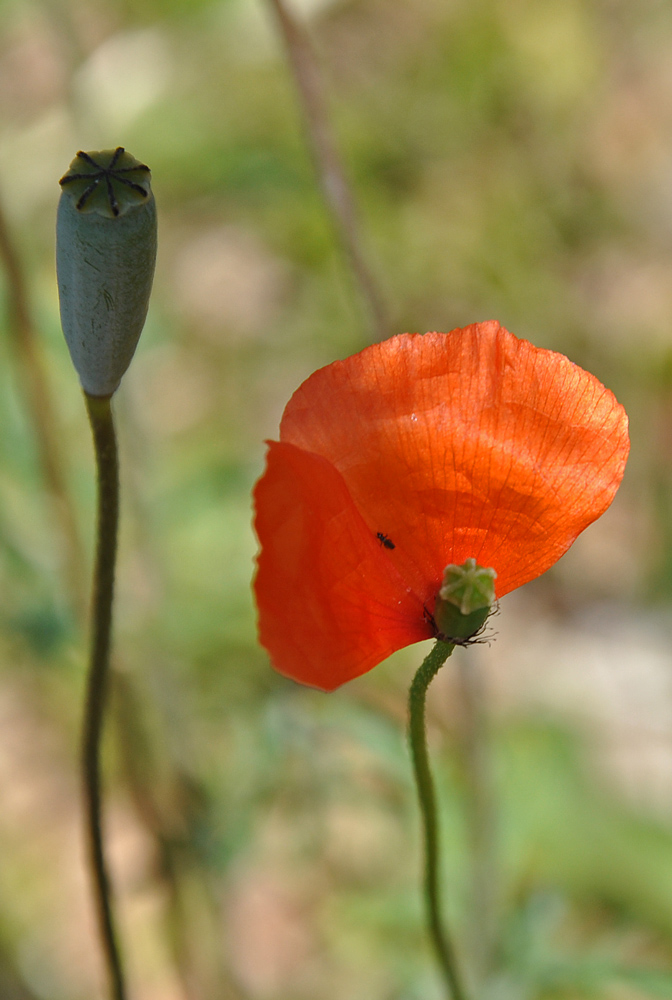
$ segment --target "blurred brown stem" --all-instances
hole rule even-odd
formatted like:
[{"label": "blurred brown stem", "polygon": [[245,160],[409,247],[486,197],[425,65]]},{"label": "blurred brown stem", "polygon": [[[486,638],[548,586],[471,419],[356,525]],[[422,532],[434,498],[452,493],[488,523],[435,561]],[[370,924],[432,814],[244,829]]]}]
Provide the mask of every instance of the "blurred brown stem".
[{"label": "blurred brown stem", "polygon": [[24,382],[24,390],[36,437],[40,463],[53,508],[54,519],[61,530],[66,580],[71,602],[76,614],[82,619],[86,609],[86,591],[83,574],[84,556],[76,516],[66,485],[62,458],[58,442],[58,432],[54,407],[37,345],[37,339],[31,318],[27,288],[21,264],[10,235],[3,207],[0,201],[0,260],[6,276],[7,326],[19,360]]},{"label": "blurred brown stem", "polygon": [[132,679],[127,673],[116,670],[113,675],[116,715],[120,736],[119,744],[125,776],[136,812],[154,845],[158,879],[163,884],[167,897],[166,913],[168,937],[175,966],[185,1000],[200,1000],[204,997],[215,996],[220,1000],[243,1000],[243,993],[234,983],[221,955],[220,938],[221,918],[195,841],[201,795],[189,777],[175,765],[168,767],[167,805],[160,792],[159,769],[150,734],[142,716],[142,705]]},{"label": "blurred brown stem", "polygon": [[284,0],[269,0],[279,24],[304,115],[308,140],[321,189],[335,228],[351,267],[370,318],[376,340],[384,340],[390,333],[388,312],[363,250],[359,224],[354,200],[338,150],[330,123],[328,108],[317,58],[307,32],[289,10]]}]

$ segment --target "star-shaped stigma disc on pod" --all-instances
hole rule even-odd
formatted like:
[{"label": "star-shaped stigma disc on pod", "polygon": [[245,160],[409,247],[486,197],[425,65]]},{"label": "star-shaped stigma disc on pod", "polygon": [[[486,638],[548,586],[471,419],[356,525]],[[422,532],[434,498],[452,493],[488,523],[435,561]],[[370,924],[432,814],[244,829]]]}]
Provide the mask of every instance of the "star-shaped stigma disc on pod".
[{"label": "star-shaped stigma disc on pod", "polygon": [[68,188],[76,199],[76,209],[83,213],[94,212],[116,218],[128,209],[146,201],[151,194],[151,173],[149,167],[137,160],[122,147],[116,149],[90,153],[79,151],[60,183],[62,188]]}]

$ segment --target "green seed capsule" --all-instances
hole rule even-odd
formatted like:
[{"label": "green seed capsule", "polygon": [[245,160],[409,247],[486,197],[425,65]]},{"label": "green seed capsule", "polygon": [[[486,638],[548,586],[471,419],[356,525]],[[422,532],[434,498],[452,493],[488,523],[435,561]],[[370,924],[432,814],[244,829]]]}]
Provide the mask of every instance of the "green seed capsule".
[{"label": "green seed capsule", "polygon": [[72,360],[83,388],[90,396],[108,396],[115,392],[133,356],[146,318],[155,265],[157,241],[156,207],[151,189],[149,169],[119,146],[116,150],[78,153],[60,182],[62,190],[58,208],[56,258],[61,322]]},{"label": "green seed capsule", "polygon": [[453,641],[459,644],[470,639],[478,633],[489,616],[496,599],[494,582],[497,575],[494,569],[480,567],[474,558],[470,556],[462,565],[450,564],[445,568],[442,585],[436,600],[434,612],[434,621],[440,633],[446,637],[446,641]]}]

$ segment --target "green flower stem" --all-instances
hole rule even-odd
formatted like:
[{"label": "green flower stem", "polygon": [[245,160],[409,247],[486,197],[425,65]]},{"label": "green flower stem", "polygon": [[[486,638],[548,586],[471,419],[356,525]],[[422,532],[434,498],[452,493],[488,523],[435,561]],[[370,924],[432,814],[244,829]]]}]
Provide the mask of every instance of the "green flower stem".
[{"label": "green flower stem", "polygon": [[84,393],[93,436],[97,468],[98,495],[97,547],[93,589],[91,645],[82,742],[82,758],[87,831],[90,862],[93,876],[99,928],[107,965],[113,1000],[126,1000],[124,977],[114,924],[111,887],[103,848],[101,785],[100,770],[101,742],[109,674],[112,616],[119,507],[119,490],[117,446],[110,397],[95,397]]},{"label": "green flower stem", "polygon": [[454,951],[441,917],[439,895],[438,821],[434,788],[429,762],[426,734],[425,717],[426,692],[431,681],[455,648],[454,644],[437,641],[415,675],[409,693],[409,736],[415,776],[423,822],[425,855],[424,878],[424,889],[429,927],[436,954],[448,988],[448,995],[455,1000],[466,1000],[467,996],[458,973]]}]

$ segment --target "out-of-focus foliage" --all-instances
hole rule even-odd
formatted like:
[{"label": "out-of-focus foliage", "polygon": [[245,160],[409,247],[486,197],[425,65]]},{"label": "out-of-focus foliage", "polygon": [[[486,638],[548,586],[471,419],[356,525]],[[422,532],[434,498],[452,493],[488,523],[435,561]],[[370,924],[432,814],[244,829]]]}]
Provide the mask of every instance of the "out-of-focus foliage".
[{"label": "out-of-focus foliage", "polygon": [[[108,827],[133,996],[141,1000],[433,1000],[441,995],[423,925],[416,809],[404,739],[405,691],[424,650],[414,648],[329,697],[298,688],[273,673],[257,644],[249,585],[255,553],[248,496],[288,396],[311,371],[370,342],[367,320],[315,184],[295,92],[270,7],[261,0],[4,0],[0,5],[0,203],[25,271],[54,409],[59,453],[87,557],[67,584],[67,542],[49,497],[34,433],[25,364],[9,333],[7,277],[0,281],[0,646],[0,993],[7,1000],[92,1000],[102,982],[82,859],[76,764],[86,631],[75,610],[90,574],[93,499],[92,457],[84,408],[58,324],[52,241],[58,182],[76,150],[124,146],[151,166],[160,219],[159,266],[147,329],[116,401],[122,444],[123,525],[116,625],[117,675],[108,749]],[[672,564],[672,7],[661,0],[305,0],[296,7],[316,42],[331,101],[332,120],[360,208],[364,242],[394,319],[391,331],[441,329],[492,318],[538,344],[565,352],[612,387],[631,415],[633,452],[625,483],[612,509],[545,578],[503,602],[493,645],[448,662],[431,695],[430,727],[442,804],[447,909],[467,964],[485,966],[483,996],[495,998],[672,997],[672,667],[669,618]],[[490,729],[488,837],[473,819],[473,716],[465,692],[469,665],[483,674]],[[489,884],[474,892],[468,854],[475,835]]]}]

